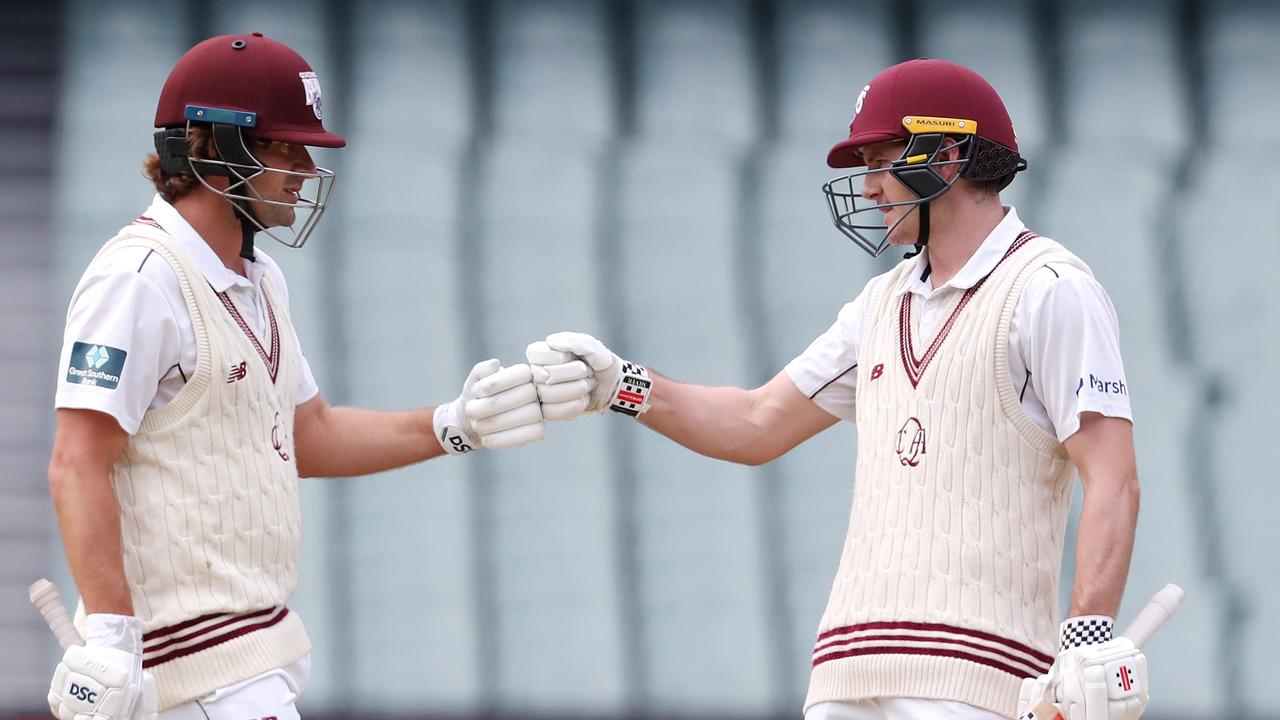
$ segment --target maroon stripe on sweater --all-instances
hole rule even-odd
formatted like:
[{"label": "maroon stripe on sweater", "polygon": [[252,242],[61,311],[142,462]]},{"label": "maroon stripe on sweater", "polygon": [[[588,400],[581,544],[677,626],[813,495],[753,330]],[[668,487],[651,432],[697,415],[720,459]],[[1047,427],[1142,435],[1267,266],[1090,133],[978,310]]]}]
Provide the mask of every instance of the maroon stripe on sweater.
[{"label": "maroon stripe on sweater", "polygon": [[1041,668],[1042,672],[1047,672],[1050,664],[1039,662],[1015,655],[1010,652],[997,648],[973,642],[935,636],[913,635],[867,635],[845,640],[835,640],[819,646],[814,651],[814,656],[821,655],[825,650],[842,645],[869,642],[898,641],[912,641],[942,643],[967,647],[984,651],[999,655],[1011,661],[1028,665],[1034,668]]},{"label": "maroon stripe on sweater", "polygon": [[235,616],[228,616],[226,620],[210,626],[202,628],[186,635],[174,636],[152,647],[144,647],[144,653],[154,652],[177,643],[188,641],[213,632],[232,624],[268,615],[276,611],[276,608],[268,608],[256,612]]},{"label": "maroon stripe on sweater", "polygon": [[209,639],[195,645],[175,650],[158,658],[148,659],[143,659],[143,668],[149,668],[211,648],[255,631],[267,628],[277,624],[286,617],[289,612],[287,608],[281,608],[278,614],[264,622],[242,627],[230,632]]},{"label": "maroon stripe on sweater", "polygon": [[216,294],[234,320],[248,338],[263,361],[274,385],[276,381],[280,365],[280,343],[278,327],[273,308],[266,294],[262,294],[269,320],[270,340],[270,352],[266,351],[258,338],[236,307],[231,299],[224,291]]},{"label": "maroon stripe on sweater", "polygon": [[911,306],[911,292],[902,294],[899,318],[900,357],[913,388],[918,385],[926,369],[938,352],[943,342],[949,334],[961,313],[976,293],[1001,264],[1032,239],[1039,236],[1027,229],[1018,236],[994,268],[973,286],[967,290],[953,311],[926,350],[923,358],[917,360],[910,328]]},{"label": "maroon stripe on sweater", "polygon": [[197,624],[203,623],[221,616],[229,615],[225,613],[214,613],[205,615],[176,624],[164,627],[148,632],[144,634],[144,643],[149,640],[154,640],[163,636],[178,632]]},{"label": "maroon stripe on sweater", "polygon": [[163,231],[164,229],[158,222],[151,218],[146,216],[140,216],[129,224],[142,224],[150,226]]},{"label": "maroon stripe on sweater", "polygon": [[817,658],[813,661],[813,668],[830,661],[851,657],[871,655],[909,655],[954,658],[988,666],[1019,678],[1035,677],[1022,670],[1008,666],[998,661],[964,652],[938,649],[911,648],[907,647],[897,648],[878,647],[880,648],[862,648],[844,651]]},{"label": "maroon stripe on sweater", "polygon": [[833,636],[865,630],[902,630],[943,632],[973,637],[1001,644],[1026,654],[1047,664],[1052,664],[1054,658],[1021,643],[987,632],[943,624],[897,621],[877,621],[831,629],[820,634],[817,639],[819,643]]}]

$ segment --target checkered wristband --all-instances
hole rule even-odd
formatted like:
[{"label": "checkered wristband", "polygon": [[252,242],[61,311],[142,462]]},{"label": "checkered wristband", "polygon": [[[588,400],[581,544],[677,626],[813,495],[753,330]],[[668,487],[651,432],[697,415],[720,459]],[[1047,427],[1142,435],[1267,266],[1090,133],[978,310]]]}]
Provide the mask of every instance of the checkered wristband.
[{"label": "checkered wristband", "polygon": [[1111,640],[1113,635],[1113,618],[1099,615],[1070,617],[1061,624],[1060,635],[1060,651],[1064,651],[1085,645],[1089,645],[1103,643]]},{"label": "checkered wristband", "polygon": [[643,366],[623,360],[619,382],[608,405],[610,410],[635,417],[649,409],[648,399],[651,391],[652,383],[647,371]]}]

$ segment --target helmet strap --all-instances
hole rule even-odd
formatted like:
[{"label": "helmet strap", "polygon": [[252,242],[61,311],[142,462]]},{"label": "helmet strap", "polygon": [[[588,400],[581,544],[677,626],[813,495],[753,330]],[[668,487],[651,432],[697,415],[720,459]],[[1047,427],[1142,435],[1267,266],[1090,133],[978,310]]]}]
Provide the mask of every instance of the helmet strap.
[{"label": "helmet strap", "polygon": [[930,229],[930,202],[924,202],[919,205],[920,213],[920,222],[917,239],[914,245],[914,250],[908,252],[904,255],[904,259],[910,259],[920,254],[925,248],[928,242]]},{"label": "helmet strap", "polygon": [[232,200],[233,212],[238,217],[242,235],[241,249],[239,255],[243,258],[252,262],[256,261],[254,255],[254,237],[259,228],[252,215],[252,211],[247,201],[241,200]]}]

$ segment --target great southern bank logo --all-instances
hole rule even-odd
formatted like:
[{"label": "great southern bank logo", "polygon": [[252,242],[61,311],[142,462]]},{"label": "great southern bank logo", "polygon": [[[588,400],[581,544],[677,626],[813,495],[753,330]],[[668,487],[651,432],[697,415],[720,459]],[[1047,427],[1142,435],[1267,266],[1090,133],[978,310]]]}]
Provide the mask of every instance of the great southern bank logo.
[{"label": "great southern bank logo", "polygon": [[73,347],[65,380],[69,383],[94,386],[112,390],[117,388],[127,355],[124,350],[104,345],[76,342]]},{"label": "great southern bank logo", "polygon": [[95,345],[86,353],[85,359],[90,368],[95,369],[100,368],[110,360],[110,356],[106,349],[101,346]]}]

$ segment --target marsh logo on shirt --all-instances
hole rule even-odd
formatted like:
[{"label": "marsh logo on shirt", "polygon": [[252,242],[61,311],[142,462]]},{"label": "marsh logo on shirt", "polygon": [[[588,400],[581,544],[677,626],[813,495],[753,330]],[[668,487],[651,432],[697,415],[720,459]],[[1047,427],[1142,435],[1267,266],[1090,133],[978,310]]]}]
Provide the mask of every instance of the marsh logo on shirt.
[{"label": "marsh logo on shirt", "polygon": [[68,383],[101,387],[112,391],[117,388],[127,355],[126,351],[105,345],[76,342],[73,346],[66,378]]},{"label": "marsh logo on shirt", "polygon": [[1086,385],[1092,391],[1104,394],[1128,395],[1127,387],[1122,379],[1108,380],[1098,378],[1091,373],[1087,381],[1082,377],[1079,382],[1076,392],[1077,397]]}]

